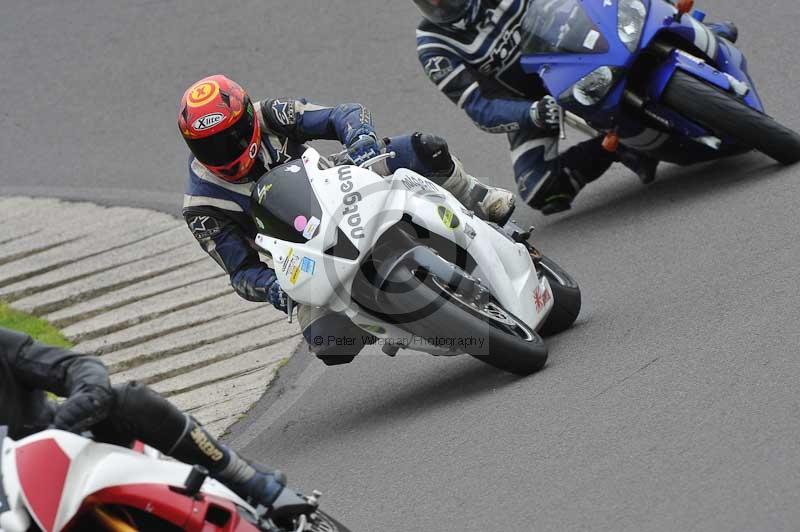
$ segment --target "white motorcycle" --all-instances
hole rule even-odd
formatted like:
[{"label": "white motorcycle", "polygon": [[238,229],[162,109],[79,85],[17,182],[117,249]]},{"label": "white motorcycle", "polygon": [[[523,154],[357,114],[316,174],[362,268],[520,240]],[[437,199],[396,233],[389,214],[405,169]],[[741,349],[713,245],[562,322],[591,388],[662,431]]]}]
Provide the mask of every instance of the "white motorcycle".
[{"label": "white motorcycle", "polygon": [[0,427],[0,532],[48,532],[97,531],[130,532],[139,531],[172,532],[181,530],[201,532],[348,532],[347,528],[319,510],[319,492],[307,497],[285,488],[270,508],[255,508],[220,483],[208,477],[207,470],[174,461],[161,459],[157,451],[141,445],[134,449],[99,443],[71,433],[55,430],[47,430],[17,441],[6,438],[6,427]]},{"label": "white motorcycle", "polygon": [[272,257],[278,280],[291,301],[345,314],[365,332],[366,342],[381,345],[385,353],[394,356],[399,349],[411,349],[438,355],[470,354],[491,365],[516,374],[529,374],[540,369],[547,360],[547,349],[540,335],[554,334],[569,328],[578,316],[581,300],[579,287],[566,272],[527,242],[529,235],[511,222],[502,228],[479,219],[446,190],[421,175],[404,168],[385,178],[370,170],[373,165],[394,153],[381,155],[359,166],[333,163],[311,148],[300,159],[269,171],[257,182],[252,195],[252,213],[259,230],[255,243]]}]

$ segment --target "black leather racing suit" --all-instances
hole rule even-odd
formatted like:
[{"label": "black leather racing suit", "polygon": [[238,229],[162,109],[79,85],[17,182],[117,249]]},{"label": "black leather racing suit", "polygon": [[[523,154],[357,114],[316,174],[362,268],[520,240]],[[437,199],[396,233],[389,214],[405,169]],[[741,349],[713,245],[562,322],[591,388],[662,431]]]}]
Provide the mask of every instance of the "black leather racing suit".
[{"label": "black leather racing suit", "polygon": [[[92,389],[112,395],[110,412],[95,412],[97,422],[91,424],[90,430],[97,440],[120,445],[128,445],[137,439],[185,463],[202,465],[220,476],[235,480],[235,472],[227,471],[229,450],[220,445],[192,419],[154,391],[135,382],[111,386],[107,370],[97,358],[36,342],[27,335],[0,327],[0,425],[9,426],[9,437],[19,439],[48,428],[54,421],[58,405],[47,396],[48,391],[60,396],[69,397]],[[226,459],[219,460],[222,453]]]}]

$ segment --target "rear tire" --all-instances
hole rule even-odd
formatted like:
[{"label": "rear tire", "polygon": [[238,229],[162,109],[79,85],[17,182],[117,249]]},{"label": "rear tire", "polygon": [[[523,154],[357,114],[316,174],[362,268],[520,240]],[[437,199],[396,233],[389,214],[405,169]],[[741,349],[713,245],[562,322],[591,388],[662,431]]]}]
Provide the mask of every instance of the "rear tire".
[{"label": "rear tire", "polygon": [[800,161],[800,135],[780,124],[770,117],[748,106],[731,95],[696,78],[682,71],[677,71],[668,85],[663,95],[663,101],[668,106],[720,136],[733,139],[744,147],[756,149],[785,165],[793,164]]},{"label": "rear tire", "polygon": [[529,375],[539,370],[545,365],[548,354],[543,340],[536,332],[499,306],[494,307],[498,313],[505,313],[508,319],[514,322],[517,333],[512,333],[478,312],[474,313],[467,310],[465,305],[457,300],[457,296],[438,285],[432,275],[425,275],[424,280],[416,277],[409,269],[403,267],[396,272],[395,278],[402,289],[383,294],[384,304],[398,315],[408,315],[410,309],[420,309],[415,312],[419,319],[405,320],[399,325],[404,329],[418,336],[454,339],[482,339],[484,343],[473,345],[460,344],[460,350],[492,366],[517,375]]},{"label": "rear tire", "polygon": [[553,294],[554,306],[544,323],[538,332],[544,337],[552,336],[566,330],[572,326],[580,313],[581,305],[581,291],[576,281],[564,270],[550,258],[543,256],[539,262],[542,273],[548,280]]}]

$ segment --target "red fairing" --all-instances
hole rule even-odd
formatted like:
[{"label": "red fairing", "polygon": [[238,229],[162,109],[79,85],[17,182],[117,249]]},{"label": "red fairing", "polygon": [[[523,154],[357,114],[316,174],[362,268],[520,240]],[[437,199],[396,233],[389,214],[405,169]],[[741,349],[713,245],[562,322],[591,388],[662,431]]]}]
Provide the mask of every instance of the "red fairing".
[{"label": "red fairing", "polygon": [[16,463],[21,487],[30,508],[32,514],[42,529],[46,532],[53,530],[67,475],[72,462],[53,438],[39,440],[16,448]]},{"label": "red fairing", "polygon": [[[134,484],[103,489],[91,496],[80,510],[79,515],[91,510],[92,507],[100,505],[122,505],[140,509],[171,523],[189,532],[258,532],[258,528],[240,517],[236,505],[229,501],[203,494],[197,499],[174,490],[167,486],[156,484]],[[69,525],[65,530],[70,530]]]}]

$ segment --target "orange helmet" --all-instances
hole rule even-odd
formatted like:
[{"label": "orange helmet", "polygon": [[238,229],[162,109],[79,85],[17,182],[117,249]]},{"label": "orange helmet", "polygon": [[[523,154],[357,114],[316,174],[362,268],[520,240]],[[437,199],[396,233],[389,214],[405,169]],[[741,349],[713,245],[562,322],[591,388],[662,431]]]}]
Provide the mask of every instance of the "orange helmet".
[{"label": "orange helmet", "polygon": [[222,75],[213,75],[194,83],[184,94],[181,100],[178,118],[179,129],[190,150],[199,161],[218,177],[229,182],[241,182],[252,168],[260,150],[261,141],[260,126],[251,101],[245,90],[235,82]]}]

